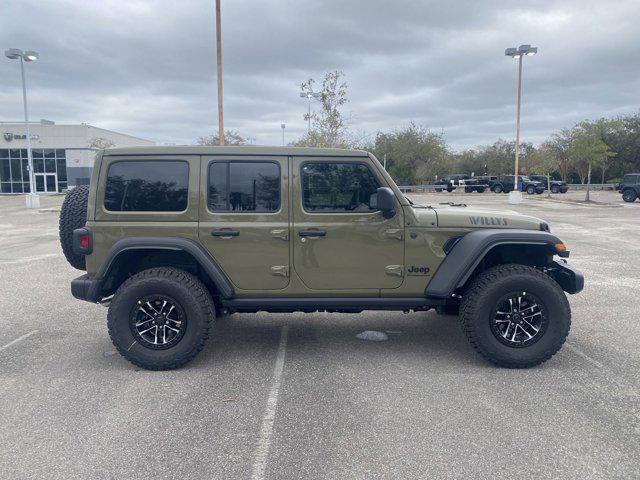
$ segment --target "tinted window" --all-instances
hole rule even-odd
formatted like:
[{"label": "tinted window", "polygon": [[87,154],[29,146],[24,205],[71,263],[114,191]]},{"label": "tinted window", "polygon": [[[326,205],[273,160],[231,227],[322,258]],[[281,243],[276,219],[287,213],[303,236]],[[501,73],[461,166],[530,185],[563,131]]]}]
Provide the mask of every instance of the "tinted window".
[{"label": "tinted window", "polygon": [[188,186],[189,168],[187,162],[179,161],[123,161],[111,164],[108,171],[104,203],[107,210],[112,211],[159,211],[174,212],[186,210],[188,201]]},{"label": "tinted window", "polygon": [[376,206],[377,190],[379,183],[373,174],[366,165],[353,163],[305,163],[302,168],[303,203],[305,211],[314,212],[367,212],[377,210]]},{"label": "tinted window", "polygon": [[270,162],[212,162],[209,167],[209,182],[208,203],[209,211],[256,212],[274,212],[280,208],[280,172],[278,164]]}]

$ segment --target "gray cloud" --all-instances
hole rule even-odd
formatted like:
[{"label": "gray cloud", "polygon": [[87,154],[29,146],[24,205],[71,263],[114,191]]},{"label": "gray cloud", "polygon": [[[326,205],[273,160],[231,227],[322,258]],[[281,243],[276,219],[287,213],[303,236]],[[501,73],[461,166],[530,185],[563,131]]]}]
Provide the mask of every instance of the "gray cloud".
[{"label": "gray cloud", "polygon": [[[226,127],[238,130],[262,144],[279,144],[281,120],[287,124],[287,137],[294,140],[306,130],[302,117],[307,105],[298,96],[298,83],[337,68],[345,71],[351,99],[344,112],[352,116],[352,130],[368,134],[396,128],[413,121],[443,132],[453,147],[460,149],[513,136],[515,117],[516,62],[503,56],[504,48],[528,42],[539,47],[539,55],[525,60],[523,140],[539,142],[552,132],[584,119],[637,111],[640,86],[640,33],[635,24],[640,16],[640,3],[634,0],[611,2],[573,0],[516,2],[510,1],[412,1],[348,0],[323,2],[223,0],[223,59]],[[217,129],[213,1],[107,1],[67,0],[49,1],[5,0],[0,18],[0,46],[37,49],[42,60],[28,67],[31,116],[71,123],[86,122],[163,142],[188,143]],[[22,118],[18,65],[0,58],[0,120]]]}]

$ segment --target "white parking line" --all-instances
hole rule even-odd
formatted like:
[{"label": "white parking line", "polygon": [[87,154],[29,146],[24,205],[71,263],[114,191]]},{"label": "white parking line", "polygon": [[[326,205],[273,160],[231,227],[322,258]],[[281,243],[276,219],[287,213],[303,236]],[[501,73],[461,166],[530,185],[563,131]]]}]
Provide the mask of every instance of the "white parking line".
[{"label": "white parking line", "polygon": [[15,344],[39,332],[37,331],[39,330],[34,330],[14,340],[3,346],[0,346],[0,351],[2,351]]},{"label": "white parking line", "polygon": [[265,476],[266,467],[275,417],[284,364],[288,334],[288,326],[282,326],[278,350],[273,375],[272,382],[262,423],[259,437],[256,449],[252,472],[251,480],[263,480]]}]

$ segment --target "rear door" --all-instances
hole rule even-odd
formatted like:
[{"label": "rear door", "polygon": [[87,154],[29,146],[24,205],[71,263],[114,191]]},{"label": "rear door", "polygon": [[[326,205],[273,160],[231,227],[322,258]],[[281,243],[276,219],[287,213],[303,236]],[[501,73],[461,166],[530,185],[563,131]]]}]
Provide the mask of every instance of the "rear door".
[{"label": "rear door", "polygon": [[285,288],[289,282],[289,243],[288,160],[286,156],[202,156],[201,191],[199,222],[199,241],[218,263],[235,287],[240,290],[277,290]]},{"label": "rear door", "polygon": [[375,205],[377,188],[388,186],[380,173],[368,158],[294,157],[292,170],[293,228],[292,243],[295,271],[305,285],[313,290],[346,290],[396,288],[402,284],[404,272],[403,212],[398,202],[395,217],[386,220]]}]

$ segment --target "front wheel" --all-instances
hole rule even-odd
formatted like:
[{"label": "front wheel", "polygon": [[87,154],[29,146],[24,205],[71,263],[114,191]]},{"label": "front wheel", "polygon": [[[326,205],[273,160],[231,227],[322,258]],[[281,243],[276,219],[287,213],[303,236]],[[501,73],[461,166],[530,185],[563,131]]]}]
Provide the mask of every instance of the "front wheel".
[{"label": "front wheel", "polygon": [[500,366],[510,368],[528,368],[542,363],[549,359],[562,347],[569,332],[571,321],[571,311],[566,296],[560,287],[551,277],[532,267],[514,264],[496,266],[481,274],[468,288],[464,295],[460,309],[460,322],[470,343],[483,357]]},{"label": "front wheel", "polygon": [[475,190],[479,193],[484,193],[485,191],[485,187],[480,187]]},{"label": "front wheel", "polygon": [[177,368],[191,361],[202,349],[208,337],[215,315],[214,305],[207,289],[196,277],[187,272],[175,268],[161,267],[145,270],[131,277],[119,287],[110,305],[108,315],[108,329],[113,343],[122,356],[134,364],[149,370],[167,370]]},{"label": "front wheel", "polygon": [[536,193],[536,191],[535,187],[531,186],[528,186],[526,189],[526,193],[530,195],[532,195]]},{"label": "front wheel", "polygon": [[637,199],[637,196],[634,190],[630,189],[629,189],[622,191],[622,199],[626,202],[632,203],[633,202]]},{"label": "front wheel", "polygon": [[494,193],[498,194],[503,192],[503,188],[502,186],[498,184],[493,187],[492,190]]},{"label": "front wheel", "polygon": [[560,192],[560,187],[557,185],[552,185],[550,189],[552,194],[553,193],[556,194]]}]

